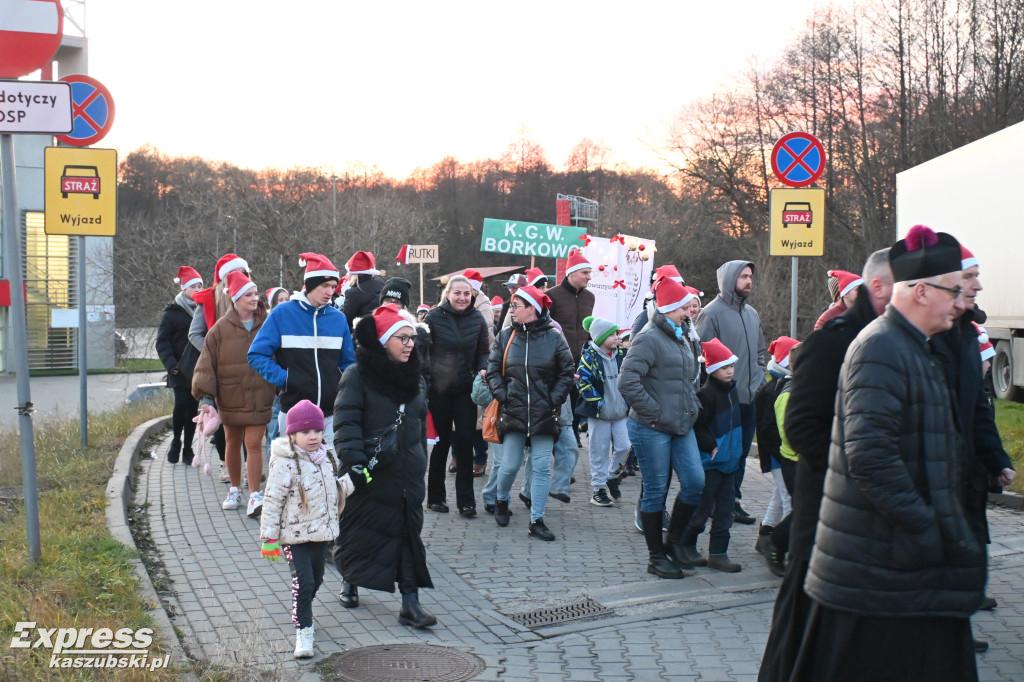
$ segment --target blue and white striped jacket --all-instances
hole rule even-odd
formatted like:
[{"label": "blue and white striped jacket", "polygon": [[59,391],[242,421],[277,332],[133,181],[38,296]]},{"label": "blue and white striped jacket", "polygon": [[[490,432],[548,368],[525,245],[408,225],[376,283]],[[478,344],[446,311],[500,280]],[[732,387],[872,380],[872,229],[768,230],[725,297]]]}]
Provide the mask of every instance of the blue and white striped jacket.
[{"label": "blue and white striped jacket", "polygon": [[347,320],[344,314],[330,305],[315,308],[301,293],[275,307],[254,339],[247,356],[249,364],[270,383],[281,389],[281,409],[286,412],[299,401],[307,399],[320,407],[328,417],[332,415],[339,382],[342,372],[355,361],[353,344]]}]

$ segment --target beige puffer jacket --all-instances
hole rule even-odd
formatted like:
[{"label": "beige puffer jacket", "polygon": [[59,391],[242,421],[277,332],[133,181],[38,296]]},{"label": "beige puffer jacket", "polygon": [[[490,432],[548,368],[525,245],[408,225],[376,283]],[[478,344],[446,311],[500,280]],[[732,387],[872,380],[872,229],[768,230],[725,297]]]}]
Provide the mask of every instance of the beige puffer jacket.
[{"label": "beige puffer jacket", "polygon": [[[263,540],[277,539],[281,544],[292,544],[333,541],[339,535],[339,487],[330,454],[320,466],[315,465],[304,451],[298,448],[298,456],[286,437],[279,437],[272,442],[268,479],[265,487],[260,527]],[[302,508],[298,485],[304,486],[308,509]]]}]

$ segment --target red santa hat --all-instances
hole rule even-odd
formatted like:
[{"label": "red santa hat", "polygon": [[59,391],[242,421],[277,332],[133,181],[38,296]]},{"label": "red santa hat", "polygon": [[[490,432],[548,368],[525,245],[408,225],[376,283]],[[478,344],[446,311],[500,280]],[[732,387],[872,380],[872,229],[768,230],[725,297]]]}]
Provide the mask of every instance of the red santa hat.
[{"label": "red santa hat", "polygon": [[533,306],[537,311],[538,315],[542,314],[544,310],[550,309],[551,299],[545,294],[539,291],[536,287],[530,286],[525,286],[518,289],[514,297],[522,298],[526,302]]},{"label": "red santa hat", "polygon": [[790,359],[790,355],[793,348],[800,343],[797,340],[787,336],[780,336],[768,346],[768,351],[770,355],[768,366],[768,370],[774,370],[778,373],[787,376],[791,375]]},{"label": "red santa hat", "polygon": [[592,268],[592,264],[587,260],[582,251],[578,249],[575,249],[569,252],[567,265],[565,273],[567,275],[572,273],[578,270]]},{"label": "red santa hat", "polygon": [[345,266],[348,275],[359,275],[363,274],[370,275],[376,275],[380,273],[375,268],[375,260],[373,254],[367,251],[357,251],[348,261]]},{"label": "red santa hat", "polygon": [[709,375],[719,369],[734,363],[739,359],[718,338],[714,338],[708,341],[702,343],[703,355],[706,361],[706,370]]},{"label": "red santa hat", "polygon": [[468,269],[462,273],[469,281],[472,287],[476,291],[480,291],[483,283],[483,276],[478,270]]},{"label": "red santa hat", "polygon": [[535,267],[527,270],[525,274],[527,282],[526,283],[530,286],[536,286],[541,279],[546,279],[546,276],[540,268]]},{"label": "red santa hat", "polygon": [[491,306],[492,310],[500,310],[504,305],[504,300],[499,296],[494,296],[491,300]]},{"label": "red santa hat", "polygon": [[305,268],[304,280],[307,282],[307,290],[312,290],[315,286],[309,286],[308,281],[315,278],[321,280],[316,286],[325,281],[330,279],[334,279],[340,282],[340,274],[338,270],[328,258],[321,254],[307,252],[299,255],[299,266]]},{"label": "red santa hat", "polygon": [[277,286],[267,289],[265,293],[267,298],[268,306],[273,304],[273,298],[277,291],[288,291],[284,287]]},{"label": "red santa hat", "polygon": [[865,282],[860,276],[850,272],[841,270],[828,270],[828,286],[833,302],[845,296]]},{"label": "red santa hat", "polygon": [[655,270],[654,282],[652,286],[652,289],[656,288],[659,282],[664,279],[669,278],[678,283],[685,284],[684,279],[680,274],[675,266],[670,264],[666,264]]},{"label": "red santa hat", "polygon": [[625,340],[629,340],[632,336],[632,330],[629,328],[619,329],[619,335],[620,339]]},{"label": "red santa hat", "polygon": [[226,292],[231,298],[234,303],[250,288],[255,289],[256,285],[241,271],[236,270],[228,273],[226,280],[227,282]]},{"label": "red santa hat", "polygon": [[174,282],[180,285],[180,289],[183,291],[190,286],[194,284],[202,284],[203,281],[201,276],[196,270],[189,266],[180,266],[177,275],[174,279]]},{"label": "red santa hat", "polygon": [[965,270],[973,266],[979,265],[978,259],[973,254],[971,251],[961,244],[960,246],[961,252],[961,269]]},{"label": "red santa hat", "polygon": [[656,290],[656,300],[657,310],[663,314],[673,311],[681,307],[694,298],[694,294],[691,292],[682,284],[669,277],[665,277],[659,284]]},{"label": "red santa hat", "polygon": [[978,336],[979,348],[982,361],[988,360],[995,356],[996,352],[994,346],[989,337],[985,328],[977,323],[972,321],[972,323],[976,329]]},{"label": "red santa hat", "polygon": [[408,264],[408,257],[409,245],[403,245],[398,253],[396,257],[396,265],[403,265]]},{"label": "red santa hat", "polygon": [[214,277],[214,285],[219,284],[230,272],[240,270],[248,271],[249,267],[248,263],[240,257],[232,253],[228,253],[220,258],[216,263]]},{"label": "red santa hat", "polygon": [[425,303],[421,303],[417,308],[417,312],[428,312],[431,310],[431,306]]},{"label": "red santa hat", "polygon": [[398,331],[404,327],[408,327],[415,331],[415,326],[410,320],[402,315],[397,307],[393,304],[387,304],[377,308],[373,314],[379,341],[383,345]]}]

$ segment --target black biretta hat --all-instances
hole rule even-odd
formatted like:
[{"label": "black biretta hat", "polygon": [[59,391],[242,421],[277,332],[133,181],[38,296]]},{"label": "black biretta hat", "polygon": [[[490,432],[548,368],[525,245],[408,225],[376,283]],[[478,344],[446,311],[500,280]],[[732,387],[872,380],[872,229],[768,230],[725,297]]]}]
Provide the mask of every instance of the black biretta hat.
[{"label": "black biretta hat", "polygon": [[946,233],[937,233],[927,226],[915,225],[902,240],[896,242],[890,250],[888,257],[895,283],[927,278],[961,270],[961,248],[956,238]]}]

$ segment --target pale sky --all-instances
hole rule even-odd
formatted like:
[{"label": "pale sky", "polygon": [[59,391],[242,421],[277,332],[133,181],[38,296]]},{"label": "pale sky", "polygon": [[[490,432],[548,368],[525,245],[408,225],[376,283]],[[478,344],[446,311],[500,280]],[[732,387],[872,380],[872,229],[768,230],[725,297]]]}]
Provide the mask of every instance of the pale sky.
[{"label": "pale sky", "polygon": [[463,161],[499,156],[524,125],[556,168],[563,167],[571,147],[585,137],[603,141],[613,149],[612,161],[638,166],[656,162],[642,140],[662,137],[665,122],[687,104],[738,78],[754,58],[770,63],[805,24],[816,0],[721,0],[707,3],[636,0],[632,2],[409,2],[300,0],[290,4],[278,0],[141,2],[137,0],[87,0],[90,74],[110,88],[117,107],[112,133],[94,146],[119,148],[121,155],[149,142],[168,155],[194,155],[253,168],[307,166],[342,169],[349,161],[375,165],[399,179],[418,166],[429,166],[450,154]]}]

